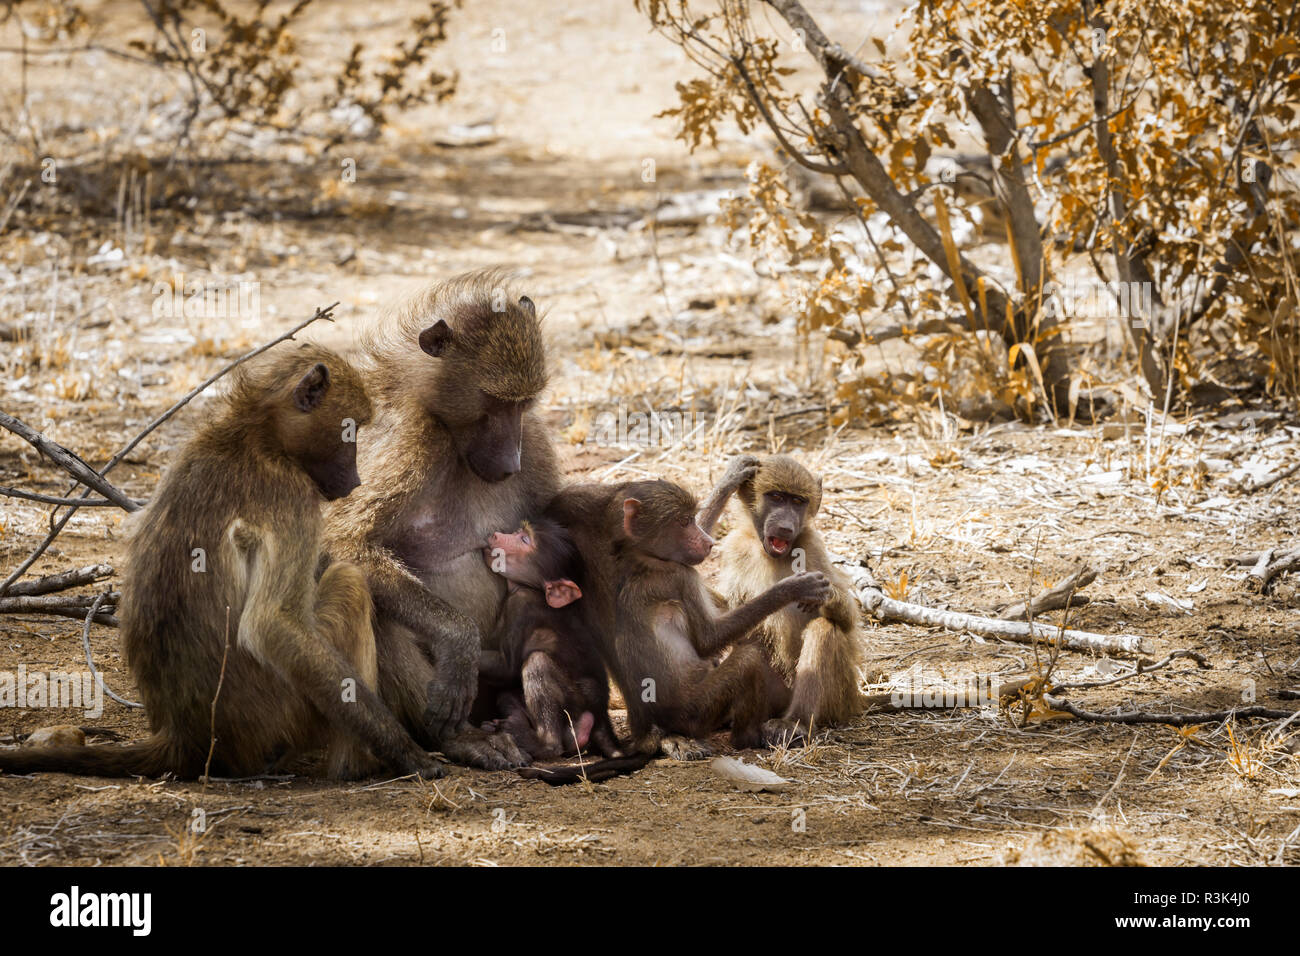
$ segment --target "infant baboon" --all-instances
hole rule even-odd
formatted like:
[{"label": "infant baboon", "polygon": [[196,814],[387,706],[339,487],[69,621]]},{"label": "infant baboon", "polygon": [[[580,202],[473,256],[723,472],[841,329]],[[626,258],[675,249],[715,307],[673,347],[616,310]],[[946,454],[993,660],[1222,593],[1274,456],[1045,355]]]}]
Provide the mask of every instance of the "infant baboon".
[{"label": "infant baboon", "polygon": [[532,407],[548,381],[540,323],[533,301],[508,291],[503,275],[475,273],[429,287],[390,312],[367,338],[364,374],[376,407],[376,421],[360,441],[359,460],[364,486],[329,509],[327,527],[330,553],[363,566],[375,603],[380,694],[419,741],[457,761],[501,770],[529,762],[507,733],[487,735],[469,724],[483,643],[488,642],[506,594],[505,581],[485,566],[480,553],[489,534],[540,513],[560,483],[553,448]]},{"label": "infant baboon", "polygon": [[129,746],[67,747],[0,752],[0,770],[23,773],[46,770],[114,776],[173,774],[191,779],[203,773],[216,727],[211,771],[226,776],[255,775],[296,754],[328,744],[330,775],[347,778],[373,769],[375,758],[394,771],[440,777],[440,765],[409,736],[377,696],[370,595],[360,568],[342,562],[325,565],[320,540],[322,503],[348,494],[358,483],[354,435],[372,414],[357,372],[334,352],[314,345],[284,346],[235,371],[229,393],[215,402],[134,522],[122,588],[121,631],[127,661],[139,687],[153,735]]},{"label": "infant baboon", "polygon": [[[732,746],[746,748],[762,744],[761,726],[766,714],[765,664],[761,650],[753,644],[736,644],[769,615],[791,602],[822,602],[829,592],[829,582],[819,571],[787,578],[736,609],[721,614],[696,567],[708,556],[714,541],[695,523],[696,501],[684,488],[666,481],[637,481],[614,486],[574,485],[561,491],[547,511],[572,532],[587,565],[591,587],[587,590],[607,662],[626,703],[634,748],[643,753],[659,751],[682,758],[706,757],[708,748],[693,740],[730,723]],[[712,656],[735,644],[720,665]]]},{"label": "infant baboon", "polygon": [[832,566],[814,522],[821,500],[821,482],[791,457],[773,456],[762,460],[744,455],[734,460],[701,512],[701,526],[710,531],[728,498],[735,492],[744,514],[722,544],[721,591],[731,605],[742,604],[796,573],[819,572],[830,580],[829,595],[819,604],[793,604],[765,620],[758,630],[766,659],[780,680],[769,680],[769,716],[781,717],[764,728],[769,738],[783,734],[805,735],[811,725],[841,724],[863,710],[863,700],[858,684],[861,649],[860,619],[844,575]]},{"label": "infant baboon", "polygon": [[608,715],[609,687],[606,671],[581,588],[588,579],[581,558],[568,532],[546,517],[524,522],[515,533],[493,533],[483,554],[492,569],[512,583],[497,629],[495,651],[484,651],[481,677],[522,687],[522,705],[509,690],[502,697],[506,729],[533,758],[549,759],[590,747],[607,758],[623,756]]}]

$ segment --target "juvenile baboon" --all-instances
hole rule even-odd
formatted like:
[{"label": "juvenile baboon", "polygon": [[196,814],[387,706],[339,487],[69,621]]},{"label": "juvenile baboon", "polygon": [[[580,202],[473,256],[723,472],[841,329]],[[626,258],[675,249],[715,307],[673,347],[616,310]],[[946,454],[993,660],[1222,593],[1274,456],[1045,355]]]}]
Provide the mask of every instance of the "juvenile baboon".
[{"label": "juvenile baboon", "polygon": [[336,354],[319,346],[284,346],[235,372],[230,390],[206,415],[138,517],[129,542],[120,621],[124,651],[140,692],[153,735],[125,747],[53,748],[0,753],[0,770],[23,773],[46,770],[114,776],[174,774],[188,779],[203,774],[216,724],[211,770],[220,775],[252,775],[304,751],[328,745],[330,774],[343,778],[370,770],[376,759],[397,772],[441,776],[439,764],[408,735],[377,695],[370,598],[361,569],[339,561],[321,569],[321,505],[346,495],[358,484],[354,436],[372,412],[357,372]]},{"label": "juvenile baboon", "polygon": [[[707,747],[688,738],[702,737],[729,723],[733,747],[759,746],[766,705],[765,666],[761,649],[754,644],[736,644],[769,615],[792,602],[821,602],[828,594],[829,582],[819,571],[787,578],[741,606],[721,614],[696,568],[710,552],[714,541],[695,523],[696,501],[684,488],[666,481],[637,481],[614,486],[575,485],[561,491],[547,512],[573,533],[586,562],[592,587],[586,592],[593,605],[607,663],[626,703],[634,748],[641,753],[659,751],[682,758],[706,757]],[[712,656],[735,644],[720,665]]]},{"label": "juvenile baboon", "polygon": [[609,758],[623,756],[609,718],[609,687],[607,673],[582,592],[587,576],[583,562],[568,532],[555,522],[544,517],[524,522],[515,533],[493,533],[483,554],[490,567],[512,583],[496,633],[496,651],[484,651],[484,676],[522,688],[522,702],[509,691],[502,695],[506,715],[505,727],[533,758],[550,759],[574,749],[590,749]]},{"label": "juvenile baboon", "polygon": [[553,448],[531,407],[548,381],[540,322],[532,301],[507,290],[502,275],[478,272],[432,286],[392,310],[366,339],[363,373],[376,406],[376,419],[358,443],[363,487],[328,510],[327,524],[331,553],[363,566],[375,604],[380,694],[419,741],[455,760],[491,769],[519,766],[528,760],[507,733],[488,735],[469,725],[483,640],[490,640],[507,585],[484,564],[480,552],[488,535],[542,512],[559,481]]},{"label": "juvenile baboon", "polygon": [[862,650],[859,616],[844,575],[832,566],[814,522],[821,503],[821,481],[791,457],[773,456],[762,460],[746,455],[734,460],[701,513],[701,524],[709,532],[730,495],[735,493],[743,514],[722,543],[721,591],[731,605],[741,604],[800,572],[820,572],[830,580],[829,594],[821,604],[790,605],[765,620],[758,630],[767,661],[780,680],[769,680],[769,716],[779,718],[765,728],[769,737],[783,733],[804,735],[811,725],[823,726],[845,722],[863,709],[863,699],[857,682]]}]

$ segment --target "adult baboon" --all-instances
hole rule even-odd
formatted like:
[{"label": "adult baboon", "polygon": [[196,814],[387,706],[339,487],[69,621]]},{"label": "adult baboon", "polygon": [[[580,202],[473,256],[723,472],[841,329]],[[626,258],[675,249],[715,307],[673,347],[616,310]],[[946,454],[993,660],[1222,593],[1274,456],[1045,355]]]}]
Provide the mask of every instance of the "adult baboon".
[{"label": "adult baboon", "polygon": [[507,585],[484,564],[480,552],[489,534],[540,513],[560,483],[554,451],[532,406],[548,382],[540,321],[532,301],[509,290],[501,273],[473,273],[432,286],[391,310],[364,341],[366,385],[376,403],[376,422],[360,440],[361,490],[330,508],[328,527],[331,552],[364,567],[374,599],[381,694],[419,741],[459,761],[491,769],[519,766],[528,760],[507,734],[485,734],[468,723],[483,641],[490,638]]},{"label": "adult baboon", "polygon": [[336,354],[322,347],[285,345],[234,372],[231,388],[202,419],[133,526],[122,589],[121,632],[126,655],[154,735],[129,746],[35,748],[0,752],[0,770],[22,773],[47,770],[115,776],[172,774],[193,778],[203,773],[211,746],[211,770],[236,777],[263,772],[285,758],[329,744],[331,776],[351,777],[373,769],[375,758],[395,771],[440,777],[440,765],[408,735],[377,695],[370,598],[361,569],[341,561],[326,565],[321,548],[321,507],[324,501],[345,496],[357,486],[355,434],[372,413],[357,372]]}]

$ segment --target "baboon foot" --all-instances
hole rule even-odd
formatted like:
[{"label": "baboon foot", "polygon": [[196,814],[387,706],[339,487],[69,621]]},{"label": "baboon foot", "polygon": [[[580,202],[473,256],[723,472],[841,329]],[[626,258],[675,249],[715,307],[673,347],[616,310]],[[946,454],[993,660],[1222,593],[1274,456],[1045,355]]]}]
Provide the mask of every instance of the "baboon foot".
[{"label": "baboon foot", "polygon": [[488,770],[503,770],[516,768],[531,763],[530,759],[519,747],[511,735],[505,732],[489,733],[466,725],[441,742],[440,750],[453,762]]},{"label": "baboon foot", "polygon": [[662,753],[670,758],[684,761],[691,760],[702,760],[712,756],[712,750],[705,742],[680,735],[670,734],[663,737],[660,744]]},{"label": "baboon foot", "polygon": [[762,729],[763,742],[769,747],[778,746],[784,747],[805,746],[809,740],[806,726],[798,721],[785,718],[775,718],[764,722]]},{"label": "baboon foot", "polygon": [[431,754],[425,754],[424,759],[413,761],[404,768],[408,774],[414,774],[424,780],[433,780],[440,779],[446,775],[446,767]]}]

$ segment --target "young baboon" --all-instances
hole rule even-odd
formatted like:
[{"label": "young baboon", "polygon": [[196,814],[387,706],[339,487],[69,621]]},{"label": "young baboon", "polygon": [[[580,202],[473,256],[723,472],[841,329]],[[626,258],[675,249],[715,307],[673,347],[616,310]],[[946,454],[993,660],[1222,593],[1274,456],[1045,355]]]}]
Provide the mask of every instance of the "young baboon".
[{"label": "young baboon", "polygon": [[863,699],[858,684],[861,655],[861,633],[858,613],[844,575],[832,566],[814,522],[821,500],[821,481],[791,457],[773,456],[762,460],[745,455],[734,459],[701,513],[701,526],[710,531],[728,498],[735,493],[744,514],[722,542],[721,592],[732,605],[742,604],[798,572],[820,572],[830,580],[829,596],[818,604],[791,605],[764,621],[758,631],[767,661],[780,680],[769,680],[769,716],[777,718],[765,727],[769,737],[785,734],[801,736],[811,727],[842,723],[863,710]]},{"label": "young baboon", "polygon": [[[561,491],[547,512],[573,533],[589,569],[591,599],[608,665],[627,705],[633,747],[641,753],[659,751],[685,759],[707,756],[707,747],[693,740],[731,723],[731,744],[739,749],[760,745],[766,703],[765,666],[759,646],[738,642],[769,615],[792,602],[821,602],[829,595],[829,581],[819,571],[787,578],[736,609],[721,614],[696,568],[710,552],[714,541],[695,523],[696,501],[684,488],[666,481],[637,481],[614,486],[575,485]],[[719,665],[711,658],[729,645],[735,645]]]},{"label": "young baboon", "polygon": [[482,677],[522,686],[522,703],[510,690],[501,695],[507,730],[533,758],[548,759],[588,747],[607,757],[623,756],[609,718],[609,689],[607,673],[582,592],[588,575],[570,535],[558,524],[544,517],[524,522],[516,532],[491,534],[483,554],[490,567],[510,582],[510,592],[497,627],[495,651],[484,651]]},{"label": "young baboon", "polygon": [[371,770],[376,759],[397,772],[440,777],[439,764],[419,747],[378,697],[369,592],[360,568],[341,562],[322,567],[320,510],[324,500],[345,497],[358,483],[354,434],[371,417],[370,405],[356,371],[336,354],[319,346],[284,346],[234,372],[232,384],[187,442],[134,526],[128,547],[120,622],[123,644],[154,734],[125,747],[55,748],[0,752],[0,770],[23,773],[46,770],[114,776],[172,774],[190,779],[203,773],[214,734],[211,769],[219,775],[254,775],[288,757],[329,744],[329,773],[341,778]]},{"label": "young baboon", "polygon": [[376,403],[376,421],[358,443],[363,487],[328,510],[327,524],[331,553],[363,566],[376,606],[376,637],[381,694],[418,741],[457,761],[495,770],[528,762],[508,734],[485,734],[467,722],[475,694],[482,641],[489,640],[506,592],[506,582],[485,566],[480,553],[488,534],[540,513],[559,483],[554,451],[532,406],[548,381],[540,323],[533,301],[509,291],[498,273],[477,273],[432,286],[391,311],[365,341],[367,387]]}]

